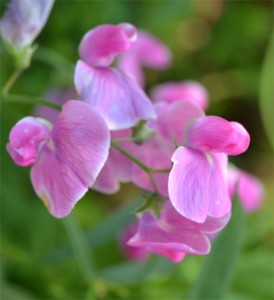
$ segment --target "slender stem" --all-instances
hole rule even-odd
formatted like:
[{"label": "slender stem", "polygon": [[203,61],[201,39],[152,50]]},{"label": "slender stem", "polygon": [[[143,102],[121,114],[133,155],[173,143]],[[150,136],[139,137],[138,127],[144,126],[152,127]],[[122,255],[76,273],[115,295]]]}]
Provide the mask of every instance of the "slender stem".
[{"label": "slender stem", "polygon": [[15,70],[15,71],[10,77],[6,83],[3,87],[2,91],[3,95],[9,94],[8,93],[16,81],[20,76],[24,70],[24,69],[20,68],[22,69],[19,69]]},{"label": "slender stem", "polygon": [[166,168],[162,169],[151,169],[151,173],[169,173],[171,170],[171,168]]},{"label": "slender stem", "polygon": [[3,94],[1,96],[1,100],[4,102],[26,104],[38,105],[38,104],[46,106],[53,108],[57,110],[61,110],[62,108],[62,106],[58,104],[43,98],[28,96],[23,95],[11,94],[7,95]]},{"label": "slender stem", "polygon": [[134,162],[144,170],[145,172],[150,173],[151,173],[152,170],[147,166],[144,164],[138,159],[130,153],[127,151],[114,141],[112,139],[111,144],[112,146],[127,157]]},{"label": "slender stem", "polygon": [[86,283],[89,284],[95,280],[95,275],[96,271],[95,264],[92,258],[91,251],[88,246],[87,242],[83,234],[78,225],[76,218],[71,214],[71,215],[63,219],[63,223],[65,228],[72,247],[74,251],[74,254],[78,264],[79,268]]},{"label": "slender stem", "polygon": [[120,142],[134,142],[139,140],[138,138],[130,137],[128,138],[116,138],[111,141],[113,141],[117,143]]}]

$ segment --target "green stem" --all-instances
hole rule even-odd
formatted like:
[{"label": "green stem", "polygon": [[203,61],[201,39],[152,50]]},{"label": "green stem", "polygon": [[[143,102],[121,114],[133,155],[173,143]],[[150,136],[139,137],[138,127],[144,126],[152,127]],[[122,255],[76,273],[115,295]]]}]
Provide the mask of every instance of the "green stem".
[{"label": "green stem", "polygon": [[1,98],[2,102],[11,103],[30,104],[34,105],[38,105],[38,104],[50,107],[61,111],[62,107],[62,106],[58,104],[43,98],[29,96],[12,94],[7,95],[3,94],[2,93]]},{"label": "green stem", "polygon": [[20,76],[24,70],[25,69],[17,69],[11,76],[3,87],[2,91],[3,95],[9,94],[8,93],[16,81]]},{"label": "green stem", "polygon": [[88,246],[87,242],[82,232],[79,227],[77,221],[71,213],[70,216],[63,219],[63,223],[65,228],[76,258],[79,268],[86,283],[89,284],[93,281],[95,281],[95,275],[96,271],[95,264],[93,260],[91,255],[91,251]]},{"label": "green stem", "polygon": [[149,174],[152,173],[152,169],[147,166],[144,164],[138,159],[130,153],[123,148],[117,143],[115,141],[111,140],[111,145],[116,149],[127,157],[131,160],[136,164],[142,168],[143,170]]}]

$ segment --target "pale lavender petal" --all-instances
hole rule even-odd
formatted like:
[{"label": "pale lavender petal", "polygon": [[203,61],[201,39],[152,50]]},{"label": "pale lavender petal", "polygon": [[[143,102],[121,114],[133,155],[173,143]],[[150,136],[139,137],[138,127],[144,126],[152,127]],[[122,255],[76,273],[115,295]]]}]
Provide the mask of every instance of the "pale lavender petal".
[{"label": "pale lavender petal", "polygon": [[85,34],[80,44],[79,49],[79,53],[82,60],[88,64],[95,67],[102,66],[109,66],[117,55],[131,48],[137,37],[137,33],[136,28],[132,25],[128,23],[124,23],[119,25],[101,25],[96,27]]},{"label": "pale lavender petal", "polygon": [[3,17],[0,22],[0,34],[5,41],[10,44],[15,48],[20,49],[26,46],[31,45],[44,26],[47,20],[53,5],[54,0],[12,0],[9,5]]},{"label": "pale lavender petal", "polygon": [[107,68],[92,68],[80,60],[76,65],[75,76],[75,83],[77,91],[83,100],[88,103],[103,116],[110,130],[115,130],[129,128],[133,126],[141,119],[155,119],[156,115],[152,104],[143,91],[132,80],[115,69]]},{"label": "pale lavender petal", "polygon": [[197,82],[193,81],[184,81],[182,82],[172,82],[161,84],[157,86],[152,90],[151,95],[152,100],[157,101],[163,101],[171,103],[178,100],[186,100],[191,102],[195,104],[204,110],[208,107],[208,93],[206,89],[202,85]]},{"label": "pale lavender petal", "polygon": [[15,163],[20,166],[29,166],[36,163],[39,158],[40,153],[44,145],[49,138],[50,134],[50,128],[52,125],[46,121],[38,118],[30,117],[26,117],[21,120],[15,124],[10,133],[9,139],[9,143],[7,145],[7,150]]},{"label": "pale lavender petal", "polygon": [[31,173],[31,178],[35,191],[48,207],[51,214],[56,217],[60,218],[68,215],[76,203],[94,183],[107,158],[110,144],[110,135],[107,127],[101,116],[88,105],[82,102],[72,100],[65,104],[51,133],[51,140],[45,145],[38,162],[33,167]]},{"label": "pale lavender petal", "polygon": [[240,124],[236,122],[229,122],[222,118],[214,116],[205,116],[207,117],[200,118],[196,120],[189,126],[187,128],[185,136],[184,145],[193,149],[205,152],[221,152],[225,153],[229,155],[237,155],[242,153],[246,151],[249,145],[250,137],[248,133],[244,127]]},{"label": "pale lavender petal", "polygon": [[195,119],[200,118],[204,116],[203,110],[194,104],[190,102],[186,101],[176,101],[178,102],[170,103],[160,102],[155,105],[156,112],[158,119],[154,122],[149,122],[149,127],[155,130],[161,134],[164,138],[168,140],[174,145],[174,139],[180,146],[183,141],[184,133],[188,124]]},{"label": "pale lavender petal", "polygon": [[195,222],[201,223],[205,222],[207,216],[219,218],[230,213],[231,203],[228,191],[227,174],[227,157],[223,154],[214,154],[204,153],[183,147],[179,147],[174,153],[172,160],[174,164],[170,173],[168,185],[170,200],[176,210],[183,216]]}]

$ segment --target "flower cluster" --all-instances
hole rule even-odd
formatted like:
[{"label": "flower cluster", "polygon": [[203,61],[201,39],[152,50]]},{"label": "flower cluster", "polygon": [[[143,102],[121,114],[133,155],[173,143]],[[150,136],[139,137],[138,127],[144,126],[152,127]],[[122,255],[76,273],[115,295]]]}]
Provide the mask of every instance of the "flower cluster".
[{"label": "flower cluster", "polygon": [[[252,184],[249,175],[228,165],[228,155],[240,155],[248,149],[250,139],[249,134],[241,124],[215,116],[206,116],[204,111],[208,105],[208,94],[204,87],[193,81],[166,83],[154,88],[149,99],[143,89],[145,82],[143,68],[166,69],[171,63],[171,52],[158,39],[143,31],[139,31],[131,24],[124,23],[116,25],[101,25],[86,33],[80,43],[79,50],[80,58],[76,64],[74,76],[75,89],[80,100],[68,100],[63,104],[62,111],[56,114],[39,110],[37,117],[27,116],[14,125],[11,131],[7,150],[15,163],[20,166],[31,166],[31,181],[35,191],[53,216],[59,218],[66,217],[89,188],[109,195],[118,191],[121,182],[131,182],[142,189],[150,192],[145,205],[138,212],[138,221],[131,225],[121,240],[126,253],[133,258],[146,257],[149,251],[166,257],[175,262],[182,260],[187,253],[199,255],[206,254],[210,251],[210,238],[228,224],[231,212],[231,200],[233,195],[238,192],[246,208],[251,210],[257,207],[262,197],[262,186],[253,178]],[[248,184],[254,188],[254,199],[249,200],[245,190]],[[23,37],[15,43],[23,45]],[[12,42],[7,31],[5,39]],[[59,103],[63,103],[65,99],[58,99]]]}]

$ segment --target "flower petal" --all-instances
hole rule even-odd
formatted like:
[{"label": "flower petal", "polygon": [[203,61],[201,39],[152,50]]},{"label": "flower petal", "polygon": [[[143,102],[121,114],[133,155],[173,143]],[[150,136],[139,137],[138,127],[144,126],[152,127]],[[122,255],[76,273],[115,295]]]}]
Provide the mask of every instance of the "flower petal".
[{"label": "flower petal", "polygon": [[51,124],[45,120],[37,118],[31,117],[25,117],[17,123],[12,129],[10,133],[9,139],[9,143],[7,145],[7,150],[15,163],[20,166],[29,166],[36,163],[39,157],[40,152],[42,148],[46,142],[49,138],[50,134],[50,130]]},{"label": "flower petal", "polygon": [[75,83],[77,91],[84,101],[88,103],[102,115],[108,126],[112,130],[125,129],[133,126],[141,119],[155,119],[156,115],[152,104],[145,94],[132,80],[115,69],[107,68],[93,68],[89,66],[82,61],[78,61],[75,72]]},{"label": "flower petal", "polygon": [[172,159],[174,164],[170,173],[168,185],[170,200],[176,210],[183,216],[195,222],[201,223],[205,222],[207,216],[219,218],[229,213],[231,204],[228,192],[228,186],[225,173],[227,161],[226,155],[212,155],[193,150],[183,147],[179,147],[174,153]]},{"label": "flower petal", "polygon": [[81,41],[79,48],[79,53],[82,60],[88,64],[95,67],[102,66],[109,66],[117,55],[129,49],[135,41],[137,37],[137,32],[134,26],[128,23],[124,23],[119,25],[104,25],[98,26],[86,33]]},{"label": "flower petal", "polygon": [[76,203],[86,192],[88,187],[92,186],[107,158],[110,144],[110,135],[106,125],[101,116],[88,105],[82,102],[73,100],[68,102],[64,105],[51,134],[51,140],[45,145],[38,162],[33,167],[31,171],[31,179],[35,190],[38,195],[46,204],[51,214],[56,217],[60,218],[68,215]]},{"label": "flower petal", "polygon": [[206,89],[202,85],[197,82],[193,81],[184,81],[182,82],[171,82],[159,85],[154,88],[151,93],[153,101],[162,101],[171,103],[180,100],[186,100],[191,102],[195,104],[204,110],[208,107],[208,93]]},{"label": "flower petal", "polygon": [[200,118],[196,120],[187,128],[184,142],[183,144],[188,147],[201,151],[206,152],[221,152],[225,153],[229,155],[237,155],[242,153],[246,151],[249,145],[250,137],[248,133],[244,127],[240,124],[236,122],[229,122],[222,118],[214,116],[205,116],[207,117]]},{"label": "flower petal", "polygon": [[180,100],[176,102],[172,103],[159,102],[155,106],[158,119],[154,122],[149,122],[149,126],[159,132],[164,138],[168,140],[174,145],[174,139],[176,140],[177,144],[181,145],[183,140],[185,130],[188,124],[193,120],[204,116],[204,112],[200,108],[194,104],[190,102]]}]

